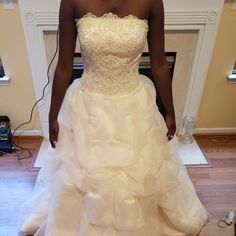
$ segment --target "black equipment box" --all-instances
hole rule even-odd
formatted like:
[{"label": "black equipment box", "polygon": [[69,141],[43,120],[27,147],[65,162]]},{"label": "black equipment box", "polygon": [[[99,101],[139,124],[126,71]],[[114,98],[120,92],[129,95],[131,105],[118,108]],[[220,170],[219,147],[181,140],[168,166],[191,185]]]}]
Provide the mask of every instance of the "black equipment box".
[{"label": "black equipment box", "polygon": [[11,129],[10,120],[8,116],[0,116],[0,152],[8,152],[6,153],[12,152],[13,145],[12,142],[12,138]]}]

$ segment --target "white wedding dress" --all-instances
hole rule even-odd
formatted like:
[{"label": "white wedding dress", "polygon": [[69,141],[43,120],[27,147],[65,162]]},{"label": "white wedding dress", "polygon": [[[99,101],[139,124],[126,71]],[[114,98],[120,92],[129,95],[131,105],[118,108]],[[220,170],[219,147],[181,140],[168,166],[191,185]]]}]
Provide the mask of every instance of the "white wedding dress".
[{"label": "white wedding dress", "polygon": [[131,15],[123,18],[110,13],[99,17],[88,14],[76,21],[84,66],[84,73],[81,79],[75,80],[66,93],[59,116],[60,128],[59,138],[56,149],[49,148],[44,158],[44,164],[40,172],[31,198],[24,205],[20,214],[20,230],[27,232],[33,232],[37,236],[171,236],[197,235],[207,219],[207,213],[198,198],[184,166],[177,155],[171,143],[167,141],[165,123],[157,108],[155,89],[151,81],[138,73],[138,64],[146,40],[148,29],[147,21]]}]

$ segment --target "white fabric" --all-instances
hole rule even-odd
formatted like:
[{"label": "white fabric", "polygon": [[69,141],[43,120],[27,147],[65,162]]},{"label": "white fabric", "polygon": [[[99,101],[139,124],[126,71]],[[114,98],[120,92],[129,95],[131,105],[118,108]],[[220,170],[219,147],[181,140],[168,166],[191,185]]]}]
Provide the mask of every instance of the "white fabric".
[{"label": "white fabric", "polygon": [[[197,235],[207,218],[206,212],[198,198],[184,166],[170,142],[167,141],[165,123],[156,106],[155,100],[156,96],[154,87],[151,81],[144,76],[137,74],[137,57],[141,55],[147,30],[147,22],[133,17],[120,18],[110,14],[100,17],[88,15],[77,22],[80,41],[87,75],[81,79],[75,80],[68,90],[61,109],[59,118],[60,126],[59,139],[55,150],[49,148],[44,158],[45,162],[39,174],[32,197],[23,207],[20,216],[21,230],[25,232],[35,232],[35,236],[168,236]],[[130,66],[135,64],[134,72],[128,72],[129,68],[126,64]],[[93,79],[99,81],[100,86],[94,88]],[[125,77],[128,73],[133,74],[129,79]],[[103,58],[106,63],[100,63]],[[127,88],[123,87],[122,83],[126,84]],[[120,74],[117,72],[121,66]],[[109,78],[116,82],[110,82]]]}]

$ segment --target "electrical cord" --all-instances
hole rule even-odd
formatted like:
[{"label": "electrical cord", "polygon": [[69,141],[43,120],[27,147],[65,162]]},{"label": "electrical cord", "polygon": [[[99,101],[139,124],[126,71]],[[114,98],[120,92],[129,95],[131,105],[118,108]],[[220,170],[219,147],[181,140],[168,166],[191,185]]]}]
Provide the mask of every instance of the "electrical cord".
[{"label": "electrical cord", "polygon": [[[20,160],[25,159],[32,157],[32,153],[31,153],[30,149],[21,147],[19,146],[14,146],[13,149],[14,154],[17,155],[17,158],[20,162]],[[23,156],[21,155],[23,150],[24,150],[29,153],[28,154],[28,155]]]},{"label": "electrical cord", "polygon": [[219,219],[217,223],[217,226],[221,228],[225,228],[233,223],[236,223],[234,222],[235,216],[235,215],[234,211],[229,211],[226,215],[224,219]]},{"label": "electrical cord", "polygon": [[[47,82],[44,87],[42,92],[42,96],[36,101],[32,107],[30,114],[30,116],[29,120],[21,124],[15,128],[12,134],[13,138],[15,136],[15,132],[21,127],[32,122],[33,114],[35,108],[38,104],[38,103],[42,101],[45,96],[45,91],[48,86],[49,85],[51,80],[50,75],[49,75],[52,64],[58,52],[59,46],[59,27],[57,28],[56,45],[56,49],[54,54],[48,66],[47,71]],[[30,150],[31,149],[21,147],[13,142],[13,149],[12,147],[13,153],[14,151],[18,158],[18,160],[27,159],[25,158],[29,158],[33,155],[32,154]],[[21,149],[19,150],[25,150],[29,153],[28,155],[24,157],[20,157],[20,154],[17,150]]]},{"label": "electrical cord", "polygon": [[[17,146],[12,148],[12,152],[11,153],[3,151],[0,151],[0,157],[2,156],[6,157],[4,156],[13,156],[13,155],[15,156],[16,154],[18,161],[19,159],[19,161],[23,159],[30,158],[32,155],[31,151],[30,150],[30,149]],[[22,154],[24,150],[29,153],[28,154],[27,156],[26,154],[23,158],[22,155]]]}]

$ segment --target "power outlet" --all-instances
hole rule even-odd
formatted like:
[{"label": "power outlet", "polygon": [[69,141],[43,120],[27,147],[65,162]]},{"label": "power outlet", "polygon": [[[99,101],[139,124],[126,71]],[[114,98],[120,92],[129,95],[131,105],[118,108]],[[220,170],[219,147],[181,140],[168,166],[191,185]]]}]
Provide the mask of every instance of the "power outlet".
[{"label": "power outlet", "polygon": [[13,10],[14,8],[12,0],[3,0],[4,9],[7,10]]}]

